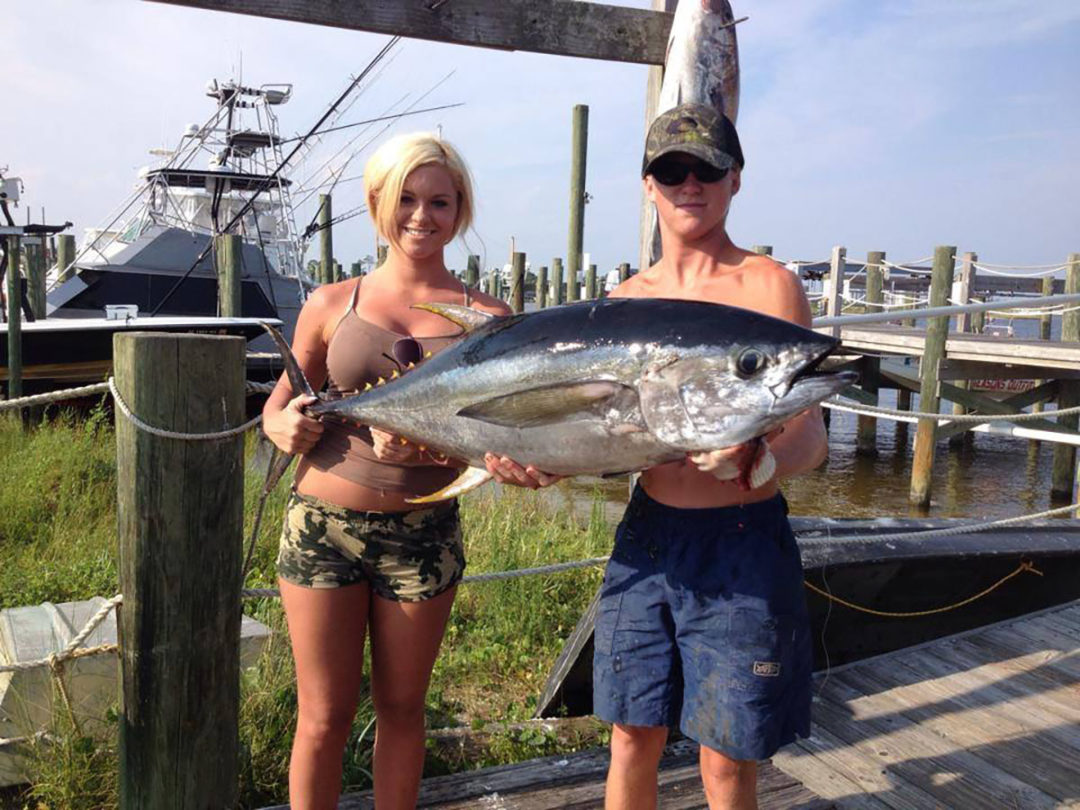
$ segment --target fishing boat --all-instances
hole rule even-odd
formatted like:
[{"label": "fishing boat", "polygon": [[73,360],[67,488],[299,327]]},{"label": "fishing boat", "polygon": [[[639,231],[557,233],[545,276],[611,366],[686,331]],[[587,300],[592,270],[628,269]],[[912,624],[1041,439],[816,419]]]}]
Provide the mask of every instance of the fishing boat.
[{"label": "fishing boat", "polygon": [[[73,261],[49,272],[45,322],[105,320],[106,312],[122,309],[124,319],[202,318],[201,329],[213,328],[204,321],[219,316],[213,237],[220,233],[235,233],[241,238],[241,318],[279,320],[290,338],[301,307],[312,284],[302,266],[303,239],[296,226],[277,110],[292,98],[292,85],[270,84],[257,87],[214,80],[205,93],[216,102],[213,112],[201,125],[190,124],[174,149],[156,153],[164,159],[160,166],[142,169],[135,193],[105,225],[87,231]],[[258,337],[250,344],[255,357],[273,348]]]}]

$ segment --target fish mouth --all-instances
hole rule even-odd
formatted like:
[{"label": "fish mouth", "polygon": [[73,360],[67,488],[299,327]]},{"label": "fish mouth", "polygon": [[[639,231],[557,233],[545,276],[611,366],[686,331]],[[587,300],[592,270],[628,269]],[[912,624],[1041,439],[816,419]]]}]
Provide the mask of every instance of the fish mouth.
[{"label": "fish mouth", "polygon": [[772,391],[777,401],[797,388],[806,390],[827,391],[821,398],[838,392],[849,385],[854,384],[858,379],[859,375],[853,371],[825,371],[820,368],[824,361],[828,358],[832,351],[831,347],[808,362],[784,385],[774,387]]}]

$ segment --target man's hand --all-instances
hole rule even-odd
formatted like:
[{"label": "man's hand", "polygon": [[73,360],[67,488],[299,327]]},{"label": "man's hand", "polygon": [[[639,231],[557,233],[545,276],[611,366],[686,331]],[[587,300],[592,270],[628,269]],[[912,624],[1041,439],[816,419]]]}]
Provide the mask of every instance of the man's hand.
[{"label": "man's hand", "polygon": [[499,457],[491,453],[485,453],[485,465],[488,471],[499,484],[509,484],[534,489],[546,487],[560,480],[563,476],[543,473],[531,465],[523,467],[508,457]]},{"label": "man's hand", "polygon": [[688,454],[688,460],[701,471],[708,473],[722,481],[732,481],[745,491],[755,489],[770,481],[776,471],[776,463],[765,437],[758,437],[742,444],[710,451],[701,451]]}]

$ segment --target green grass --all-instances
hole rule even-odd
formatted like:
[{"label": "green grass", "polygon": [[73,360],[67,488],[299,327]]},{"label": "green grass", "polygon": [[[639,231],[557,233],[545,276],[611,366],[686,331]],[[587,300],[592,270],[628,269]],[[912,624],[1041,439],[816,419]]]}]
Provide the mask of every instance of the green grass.
[{"label": "green grass", "polygon": [[[561,735],[532,728],[507,731],[499,728],[530,718],[552,663],[599,584],[600,567],[501,582],[467,584],[460,588],[428,696],[429,728],[470,727],[478,732],[456,742],[430,742],[426,773],[431,775],[508,762],[599,744],[606,733],[602,727],[580,727]],[[0,607],[78,600],[118,593],[115,559],[116,487],[114,434],[104,413],[94,412],[87,420],[63,416],[27,434],[13,417],[0,419],[0,589]],[[604,555],[609,551],[611,534],[598,503],[589,519],[576,518],[533,493],[511,488],[499,492],[489,486],[464,499],[462,512],[469,574],[507,570]],[[253,808],[287,800],[287,764],[297,704],[293,664],[280,603],[270,598],[246,602],[244,612],[271,627],[273,634],[257,665],[243,674],[240,713],[241,807]],[[51,741],[36,746],[33,783],[28,789],[0,794],[0,807],[52,810],[104,810],[116,807],[116,734],[96,740],[84,736],[66,719],[58,716]],[[275,585],[274,558],[287,489],[283,482],[268,500],[247,583],[254,588]],[[363,698],[345,754],[345,781],[348,791],[369,787],[373,710]],[[247,536],[262,480],[256,471],[246,473]],[[103,720],[116,727],[115,712]]]}]

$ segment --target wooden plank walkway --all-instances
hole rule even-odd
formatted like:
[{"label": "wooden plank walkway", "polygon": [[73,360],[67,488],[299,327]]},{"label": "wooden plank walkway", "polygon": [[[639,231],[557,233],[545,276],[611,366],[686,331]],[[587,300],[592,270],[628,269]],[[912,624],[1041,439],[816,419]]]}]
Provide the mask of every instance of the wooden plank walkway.
[{"label": "wooden plank walkway", "polygon": [[[945,356],[951,360],[962,360],[993,364],[1021,366],[1065,372],[1080,371],[1080,343],[1034,340],[978,334],[954,333],[947,337]],[[889,353],[921,357],[925,347],[925,329],[885,325],[872,326],[855,324],[841,329],[841,351],[850,350],[872,353]],[[1064,375],[1047,373],[1046,377],[1060,377]],[[823,327],[820,331],[827,331],[830,327]]]},{"label": "wooden plank walkway", "polygon": [[[595,749],[574,754],[552,756],[511,765],[484,769],[424,780],[417,807],[444,810],[465,810],[469,808],[489,808],[493,810],[601,810],[603,806],[604,784],[608,763],[607,749]],[[686,739],[668,745],[661,764],[660,783],[660,805],[663,810],[694,810],[707,807],[699,774],[697,745]],[[814,795],[795,779],[764,762],[759,769],[759,810],[831,810],[835,805]],[[370,792],[342,797],[338,810],[375,810]],[[282,807],[266,810],[286,810]]]},{"label": "wooden plank walkway", "polygon": [[1073,603],[838,668],[817,677],[813,736],[777,754],[772,763],[839,807],[878,810],[882,808],[973,810],[1048,808],[1080,808],[1080,602]]}]

